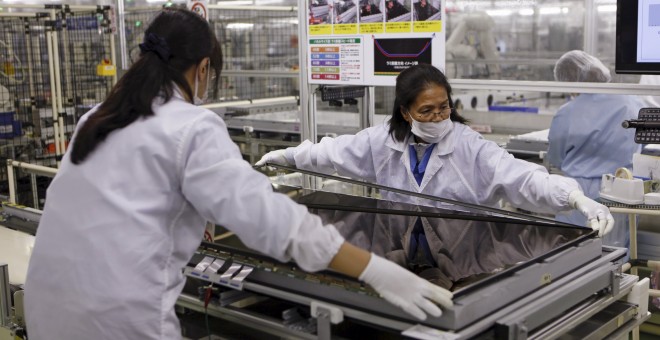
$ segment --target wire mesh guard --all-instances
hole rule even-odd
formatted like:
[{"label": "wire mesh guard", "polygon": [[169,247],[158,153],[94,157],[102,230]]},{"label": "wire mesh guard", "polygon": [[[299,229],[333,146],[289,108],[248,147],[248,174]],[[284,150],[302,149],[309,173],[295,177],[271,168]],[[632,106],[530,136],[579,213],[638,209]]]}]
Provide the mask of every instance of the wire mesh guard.
[{"label": "wire mesh guard", "polygon": [[62,23],[63,27],[59,36],[60,52],[60,65],[62,76],[62,94],[63,104],[73,110],[73,114],[67,112],[70,117],[66,122],[65,131],[71,133],[77,119],[94,105],[104,100],[113,85],[112,73],[105,74],[99,70],[99,65],[110,64],[112,59],[110,42],[111,34],[109,23],[109,14],[107,10],[103,11],[63,13]]},{"label": "wire mesh guard", "polygon": [[[270,72],[283,72],[295,70],[299,68],[298,51],[298,21],[296,12],[286,11],[226,10],[215,9],[210,12],[211,24],[222,45],[225,63],[224,69],[233,75],[224,78],[220,100],[268,98],[294,95],[298,95],[298,77],[268,77]],[[260,73],[252,77],[237,76],[235,71],[241,71],[247,73]]]},{"label": "wire mesh guard", "polygon": [[[224,58],[223,73],[217,90],[210,94],[210,102],[267,98],[295,95],[299,92],[297,73],[287,73],[298,69],[298,27],[297,12],[289,10],[273,11],[224,9],[210,8],[209,13],[209,22],[222,46]],[[146,27],[159,11],[158,9],[127,10],[125,18],[127,48],[130,63],[134,62],[140,55],[139,45],[142,41]]]},{"label": "wire mesh guard", "polygon": [[[24,17],[14,15],[8,16],[0,15],[0,160],[4,166],[6,158],[40,165],[55,166],[68,144],[80,116],[105,97],[112,85],[112,77],[97,75],[97,67],[106,59],[111,59],[109,16],[107,7],[83,12],[63,8],[42,13],[25,12]],[[34,179],[30,180],[30,175],[18,172],[16,178],[18,203],[32,206]],[[50,179],[45,177],[37,177],[37,190],[42,201]],[[7,192],[7,170],[3,165],[0,169],[0,192]]]},{"label": "wire mesh guard", "polygon": [[[72,10],[67,6],[48,6],[40,10],[25,12],[25,16],[0,14],[0,162],[9,159],[54,167],[67,147],[79,118],[95,105],[103,101],[111,88],[114,78],[98,71],[104,61],[113,59],[113,40],[110,19],[113,13],[109,7],[99,7],[94,10]],[[209,13],[210,23],[222,45],[224,55],[223,76],[211,97],[211,101],[222,101],[276,97],[298,94],[298,80],[295,71],[298,67],[297,12],[290,10],[242,10],[213,8]],[[142,41],[146,27],[160,9],[151,8],[139,10],[130,10],[124,13],[128,59],[132,64],[139,56],[139,45]],[[32,205],[35,179],[19,170],[16,177],[18,203]],[[42,202],[50,179],[37,177],[38,196]],[[0,192],[7,192],[7,171],[3,165],[0,169]]]}]

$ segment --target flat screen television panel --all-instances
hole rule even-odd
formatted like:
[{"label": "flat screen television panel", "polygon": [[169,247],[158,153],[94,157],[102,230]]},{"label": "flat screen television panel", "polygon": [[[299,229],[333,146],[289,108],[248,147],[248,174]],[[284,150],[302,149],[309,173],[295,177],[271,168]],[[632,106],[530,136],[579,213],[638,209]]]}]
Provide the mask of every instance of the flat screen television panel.
[{"label": "flat screen television panel", "polygon": [[660,74],[660,0],[617,0],[617,6],[615,71],[619,73],[632,74]]}]

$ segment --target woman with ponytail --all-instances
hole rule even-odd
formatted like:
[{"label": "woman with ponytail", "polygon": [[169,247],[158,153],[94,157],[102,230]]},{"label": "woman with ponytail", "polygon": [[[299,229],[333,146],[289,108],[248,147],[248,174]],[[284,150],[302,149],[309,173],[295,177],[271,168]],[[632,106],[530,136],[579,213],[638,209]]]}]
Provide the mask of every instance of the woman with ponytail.
[{"label": "woman with ponytail", "polygon": [[221,225],[233,231],[246,245],[282,261],[294,260],[306,271],[316,271],[328,268],[359,279],[372,286],[384,298],[420,319],[442,314],[437,304],[452,306],[451,293],[422,279],[393,263],[348,244],[333,225],[322,225],[321,220],[283,195],[273,192],[269,180],[243,160],[237,147],[230,139],[224,123],[215,113],[195,105],[203,103],[212,81],[219,76],[222,59],[220,46],[206,21],[188,10],[168,9],[157,15],[146,31],[140,57],[115,86],[105,101],[82,117],[58,173],[48,189],[46,206],[39,225],[25,286],[25,301],[27,328],[31,339],[180,339],[181,334],[174,306],[186,280],[181,272],[201,241],[206,221]]}]

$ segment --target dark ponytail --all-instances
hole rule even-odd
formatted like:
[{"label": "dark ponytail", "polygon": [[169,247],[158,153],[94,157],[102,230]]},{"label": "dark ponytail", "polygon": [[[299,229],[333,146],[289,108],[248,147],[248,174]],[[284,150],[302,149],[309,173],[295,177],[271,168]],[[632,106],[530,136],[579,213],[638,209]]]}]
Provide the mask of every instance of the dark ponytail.
[{"label": "dark ponytail", "polygon": [[145,32],[145,41],[140,47],[142,52],[139,59],[135,62],[113,88],[108,96],[95,113],[90,116],[76,134],[71,152],[71,161],[75,164],[80,164],[104,141],[111,132],[125,127],[139,119],[154,115],[152,103],[156,97],[163,96],[166,103],[173,97],[175,83],[192,100],[193,92],[183,74],[191,67],[200,63],[204,58],[209,57],[216,76],[216,88],[222,65],[222,53],[218,42],[207,22],[198,15],[185,9],[172,8],[164,10],[156,16]]}]

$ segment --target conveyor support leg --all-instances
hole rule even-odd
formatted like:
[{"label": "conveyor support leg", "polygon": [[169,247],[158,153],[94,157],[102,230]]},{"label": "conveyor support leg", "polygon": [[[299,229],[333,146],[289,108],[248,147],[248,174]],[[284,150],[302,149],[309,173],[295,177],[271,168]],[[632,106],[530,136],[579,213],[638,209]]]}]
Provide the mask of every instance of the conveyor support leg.
[{"label": "conveyor support leg", "polygon": [[337,324],[343,322],[343,311],[338,307],[316,301],[312,301],[311,306],[311,315],[317,319],[317,336],[319,340],[331,340],[331,324]]}]

